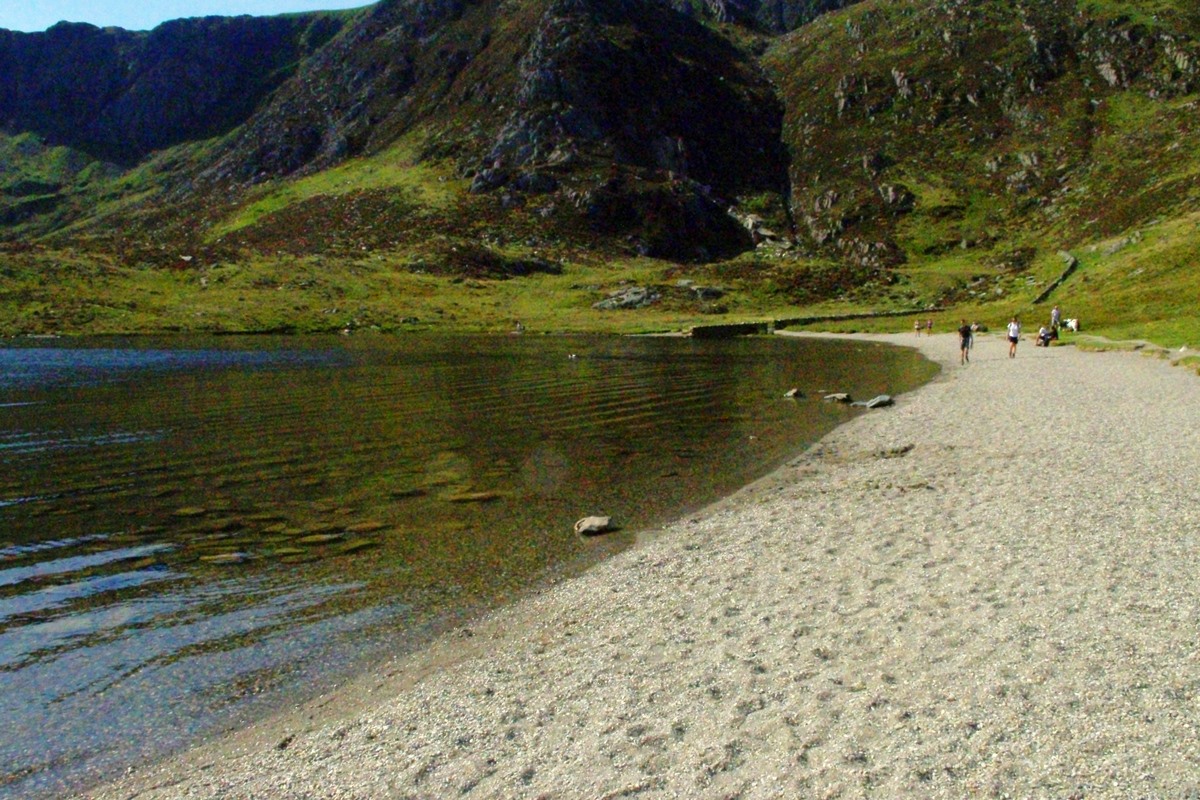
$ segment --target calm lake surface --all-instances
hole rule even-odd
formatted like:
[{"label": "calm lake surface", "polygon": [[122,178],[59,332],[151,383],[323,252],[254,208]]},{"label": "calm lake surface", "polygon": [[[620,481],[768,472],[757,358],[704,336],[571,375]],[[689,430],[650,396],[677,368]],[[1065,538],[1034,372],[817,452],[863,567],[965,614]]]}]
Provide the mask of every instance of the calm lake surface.
[{"label": "calm lake surface", "polygon": [[[930,378],[937,368],[912,353],[871,344],[759,338],[701,342],[683,338],[415,337],[198,338],[0,342],[0,723],[0,797],[54,796],[330,687],[365,662],[414,647],[487,607],[510,600],[536,584],[575,573],[631,543],[633,534],[707,503],[762,475],[859,410],[818,400],[822,391],[847,391],[857,398],[906,391]],[[610,514],[622,531],[583,540],[572,533],[573,521],[588,514]],[[794,386],[808,398],[782,398]]]}]

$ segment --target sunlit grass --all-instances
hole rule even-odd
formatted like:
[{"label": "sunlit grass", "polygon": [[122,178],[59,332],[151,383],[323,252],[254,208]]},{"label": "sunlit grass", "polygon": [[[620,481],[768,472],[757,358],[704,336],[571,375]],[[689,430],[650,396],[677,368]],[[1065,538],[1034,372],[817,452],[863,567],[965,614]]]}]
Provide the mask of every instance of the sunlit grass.
[{"label": "sunlit grass", "polygon": [[417,161],[412,138],[382,153],[370,157],[352,159],[334,168],[295,180],[279,180],[260,187],[222,224],[215,226],[209,237],[215,238],[254,224],[263,218],[306,200],[320,196],[339,197],[358,191],[384,189],[394,192],[408,202],[434,210],[447,207],[465,192],[469,183],[456,176],[447,164]]}]

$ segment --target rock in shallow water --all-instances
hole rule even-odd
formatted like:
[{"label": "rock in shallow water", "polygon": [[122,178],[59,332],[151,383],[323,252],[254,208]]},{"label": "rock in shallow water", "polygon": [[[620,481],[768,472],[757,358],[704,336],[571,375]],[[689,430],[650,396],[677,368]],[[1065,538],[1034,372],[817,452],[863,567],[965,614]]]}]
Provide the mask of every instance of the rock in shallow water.
[{"label": "rock in shallow water", "polygon": [[861,401],[851,404],[858,407],[864,407],[870,409],[878,408],[893,405],[894,401],[892,397],[884,393],[866,401]]}]

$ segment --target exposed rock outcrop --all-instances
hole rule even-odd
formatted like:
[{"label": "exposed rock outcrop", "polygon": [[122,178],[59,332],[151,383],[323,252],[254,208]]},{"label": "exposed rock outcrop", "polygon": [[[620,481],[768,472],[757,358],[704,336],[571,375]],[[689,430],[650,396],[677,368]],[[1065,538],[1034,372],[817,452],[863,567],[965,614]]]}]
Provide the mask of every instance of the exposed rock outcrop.
[{"label": "exposed rock outcrop", "polygon": [[78,23],[59,23],[43,33],[20,33],[0,30],[0,119],[5,130],[35,132],[52,144],[66,145],[101,159],[130,165],[155,149],[223,134],[249,119],[262,101],[290,75],[298,63],[326,44],[344,25],[342,17],[326,15],[292,15],[276,17],[196,18],[165,23],[149,32],[133,32]]}]

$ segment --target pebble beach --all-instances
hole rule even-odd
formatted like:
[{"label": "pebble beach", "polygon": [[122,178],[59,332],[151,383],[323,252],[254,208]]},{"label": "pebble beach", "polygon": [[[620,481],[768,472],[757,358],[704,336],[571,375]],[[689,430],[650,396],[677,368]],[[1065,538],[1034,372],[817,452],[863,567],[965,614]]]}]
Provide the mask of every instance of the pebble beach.
[{"label": "pebble beach", "polygon": [[1200,797],[1200,380],[1195,373],[1137,353],[1088,353],[1069,346],[1036,348],[1026,339],[1011,360],[1003,336],[979,335],[969,364],[960,366],[957,335],[853,337],[917,348],[944,369],[931,383],[842,426],[772,474],[708,508],[645,535],[637,546],[572,579],[504,607],[417,652],[380,665],[331,694],[85,793],[106,800],[118,798],[1189,798]]}]

